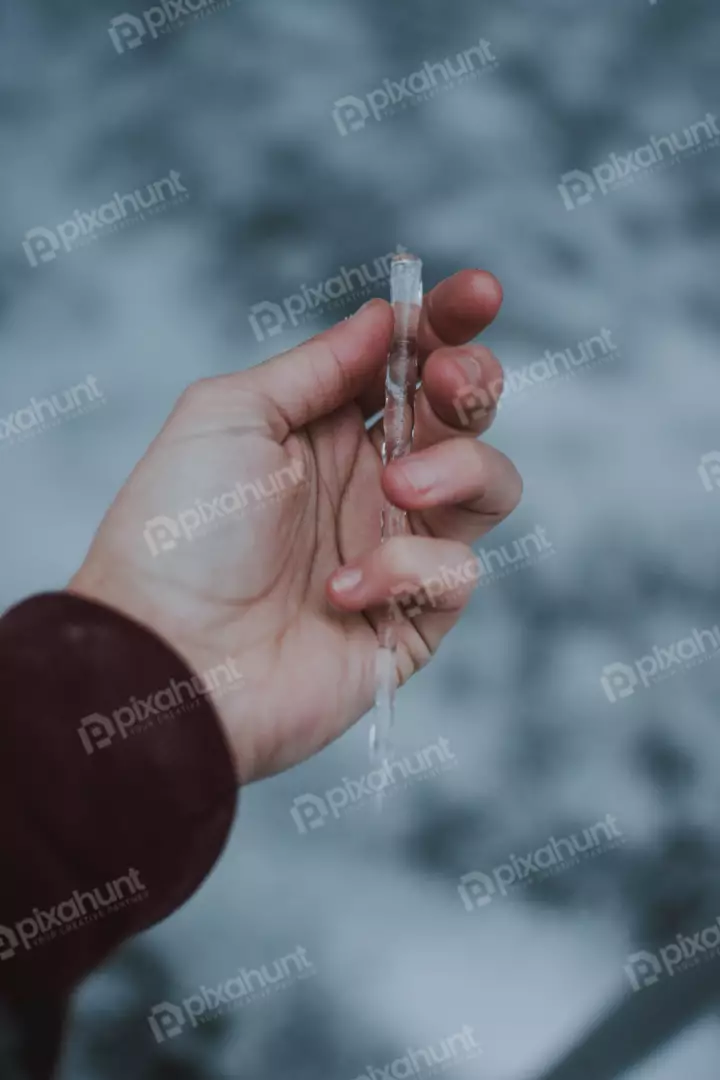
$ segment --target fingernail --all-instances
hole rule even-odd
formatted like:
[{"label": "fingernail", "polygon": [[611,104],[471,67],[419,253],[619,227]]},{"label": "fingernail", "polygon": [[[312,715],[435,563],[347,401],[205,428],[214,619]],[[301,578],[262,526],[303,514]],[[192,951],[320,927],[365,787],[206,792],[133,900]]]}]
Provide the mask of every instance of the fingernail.
[{"label": "fingernail", "polygon": [[427,493],[435,486],[438,480],[438,476],[435,466],[430,462],[421,458],[408,458],[402,462],[401,466],[403,474],[412,487],[419,493]]},{"label": "fingernail", "polygon": [[337,593],[346,593],[352,591],[362,582],[363,576],[361,570],[354,568],[346,568],[336,574],[333,578],[331,583],[333,591]]}]

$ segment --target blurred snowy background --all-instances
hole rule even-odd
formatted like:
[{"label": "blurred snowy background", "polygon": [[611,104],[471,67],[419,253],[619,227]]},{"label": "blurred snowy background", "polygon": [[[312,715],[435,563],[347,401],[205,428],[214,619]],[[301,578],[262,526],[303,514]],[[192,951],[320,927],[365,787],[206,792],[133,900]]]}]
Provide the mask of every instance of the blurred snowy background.
[{"label": "blurred snowy background", "polygon": [[[292,807],[367,774],[367,721],[315,760],[245,792],[232,840],[211,878],[182,912],[126,948],[85,986],[77,999],[61,1080],[347,1080],[429,1074],[422,1053],[470,1026],[481,1054],[451,1053],[446,1075],[494,1080],[718,1080],[720,964],[713,949],[686,944],[720,917],[720,659],[707,644],[703,664],[654,655],[720,622],[718,459],[700,460],[719,449],[718,274],[720,142],[694,129],[701,148],[676,153],[671,167],[635,169],[626,183],[577,202],[578,181],[561,197],[560,177],[627,154],[720,113],[720,13],[712,0],[484,0],[239,0],[181,18],[170,0],[163,34],[139,38],[126,19],[113,42],[107,28],[125,10],[112,0],[2,0],[0,48],[3,213],[0,217],[0,418],[94,376],[105,404],[24,439],[0,437],[2,605],[65,583],[82,559],[101,516],[184,387],[194,379],[250,366],[352,312],[370,293],[337,300],[300,324],[251,314],[310,288],[404,245],[423,255],[429,285],[464,266],[488,267],[504,282],[502,315],[484,338],[514,376],[491,439],[515,460],[527,483],[521,508],[480,546],[495,569],[437,659],[401,696],[398,739],[408,757],[446,738],[451,766],[397,787],[379,815],[369,799],[309,825]],[[146,1018],[159,1002],[176,1003],[300,948],[314,972],[157,1041]],[[176,170],[188,195],[72,251],[22,247],[29,230],[55,227]],[[482,38],[496,59],[480,75],[345,126],[332,108],[478,45]],[[500,891],[495,869],[598,824],[610,815],[623,838]],[[544,358],[601,334],[614,343],[608,355],[561,379]],[[629,675],[602,678],[605,667],[653,655],[674,677],[635,686]],[[474,870],[487,874],[496,892],[475,884],[460,895],[460,878]]]}]

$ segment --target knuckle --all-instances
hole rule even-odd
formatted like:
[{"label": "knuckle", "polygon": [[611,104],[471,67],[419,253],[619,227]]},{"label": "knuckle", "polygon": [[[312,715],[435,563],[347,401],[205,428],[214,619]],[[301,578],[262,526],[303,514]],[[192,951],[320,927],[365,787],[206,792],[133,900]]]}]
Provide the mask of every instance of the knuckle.
[{"label": "knuckle", "polygon": [[485,489],[493,506],[492,512],[497,521],[503,520],[513,513],[521,501],[524,488],[523,478],[513,462],[503,453],[497,449],[488,447],[481,443],[475,443],[480,452],[481,467],[485,478]]},{"label": "knuckle", "polygon": [[494,407],[496,408],[504,390],[505,382],[504,370],[496,356],[488,349],[483,348],[481,359],[485,384]]},{"label": "knuckle", "polygon": [[189,385],[182,393],[178,401],[178,407],[183,408],[192,408],[207,402],[212,398],[216,396],[218,379],[214,377],[206,377],[197,380]]},{"label": "knuckle", "polygon": [[506,458],[507,478],[505,485],[505,489],[507,496],[507,514],[512,513],[521,502],[524,490],[524,482],[522,476],[512,461]]}]

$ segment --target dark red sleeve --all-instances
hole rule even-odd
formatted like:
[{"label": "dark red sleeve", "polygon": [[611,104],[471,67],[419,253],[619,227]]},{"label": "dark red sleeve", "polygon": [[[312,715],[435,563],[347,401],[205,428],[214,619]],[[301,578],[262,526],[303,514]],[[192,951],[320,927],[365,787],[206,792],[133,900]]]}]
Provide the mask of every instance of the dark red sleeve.
[{"label": "dark red sleeve", "polygon": [[[0,622],[0,996],[24,1011],[32,1001],[54,1000],[65,994],[125,939],[168,916],[196,890],[222,851],[235,814],[237,786],[229,751],[204,683],[157,635],[112,610],[65,592],[34,597],[11,609]],[[238,669],[229,670],[227,692],[243,693],[241,682],[229,685]]]}]

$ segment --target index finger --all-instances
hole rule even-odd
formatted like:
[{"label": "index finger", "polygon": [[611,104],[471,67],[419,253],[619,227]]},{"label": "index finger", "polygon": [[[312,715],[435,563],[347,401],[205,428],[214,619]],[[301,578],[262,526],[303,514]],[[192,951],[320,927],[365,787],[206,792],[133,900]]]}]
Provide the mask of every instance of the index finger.
[{"label": "index finger", "polygon": [[418,340],[421,361],[438,348],[465,344],[471,341],[495,319],[502,303],[503,294],[501,285],[495,277],[487,271],[465,269],[444,280],[426,295],[420,321]]}]

